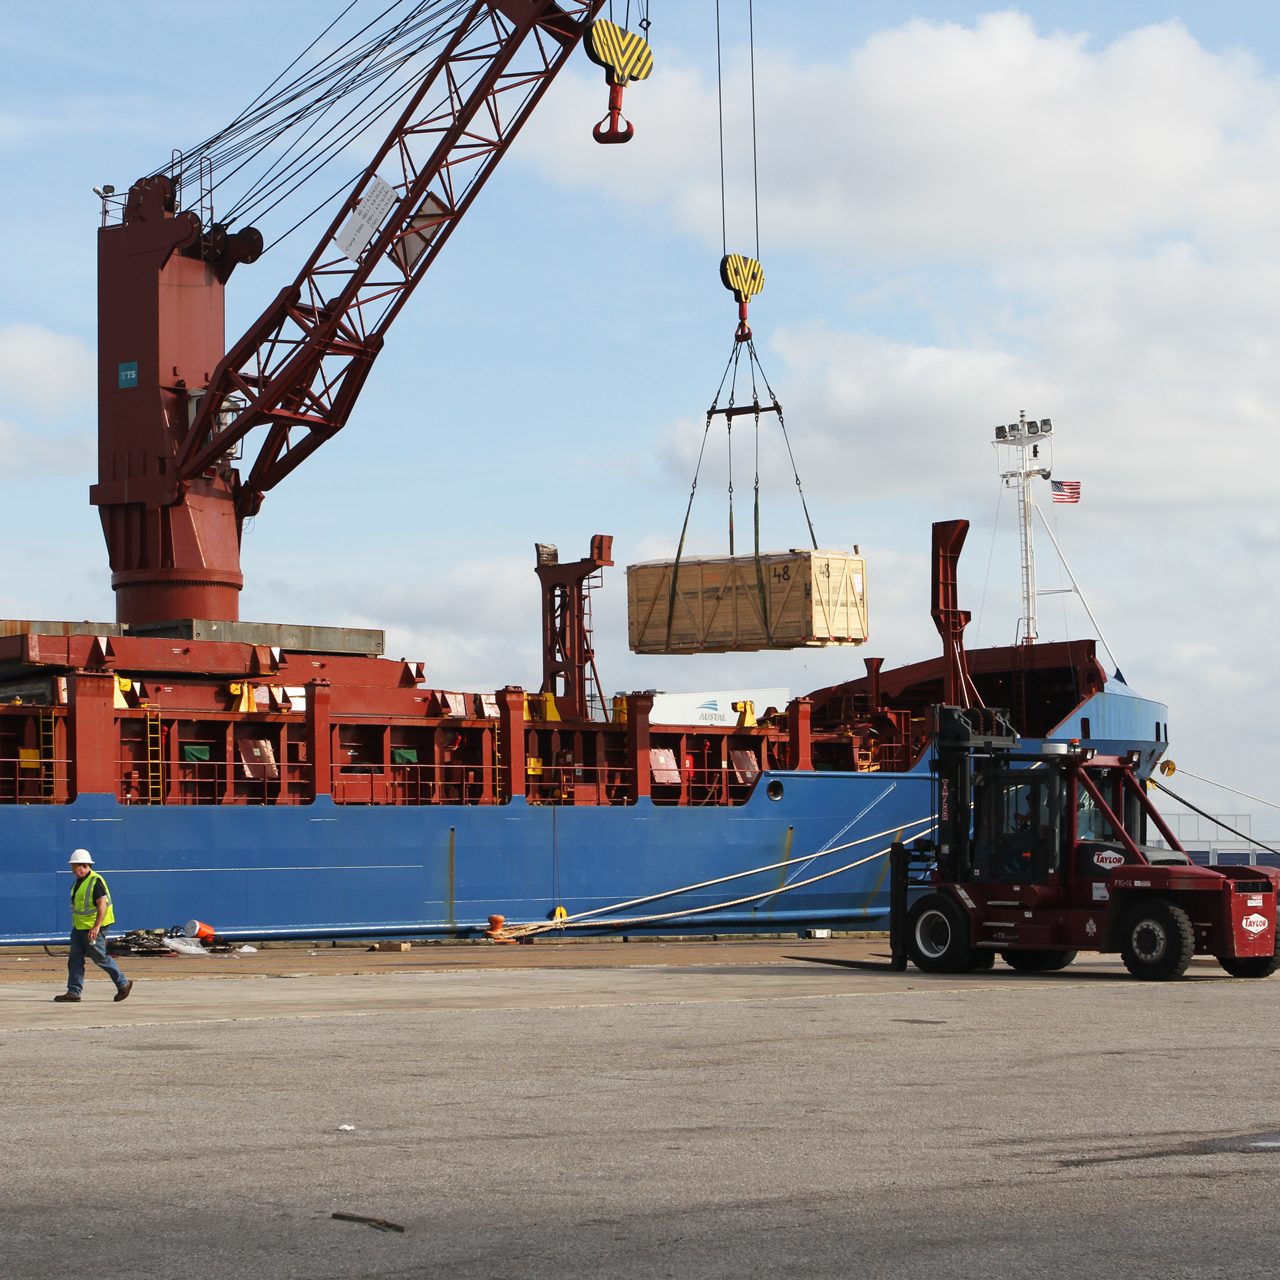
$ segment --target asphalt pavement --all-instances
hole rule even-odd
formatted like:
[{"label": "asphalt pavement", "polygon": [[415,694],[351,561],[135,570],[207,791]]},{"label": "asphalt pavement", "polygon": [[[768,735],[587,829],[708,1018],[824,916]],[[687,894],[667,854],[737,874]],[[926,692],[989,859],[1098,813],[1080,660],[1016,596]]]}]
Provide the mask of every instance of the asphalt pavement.
[{"label": "asphalt pavement", "polygon": [[0,1275],[20,1280],[68,1276],[337,1277],[1055,1277],[1270,1277],[1276,1273],[1275,1184],[1280,1165],[1277,981],[1230,980],[1206,960],[1176,984],[1136,984],[1112,960],[1090,959],[1056,975],[985,974],[940,979],[879,968],[884,943],[732,943],[707,954],[676,947],[582,949],[567,963],[529,947],[469,965],[461,947],[401,970],[308,973],[305,952],[242,976],[233,966],[148,971],[145,959],[124,963],[138,987],[122,1005],[94,972],[81,1005],[53,1005],[58,960],[0,956]]}]

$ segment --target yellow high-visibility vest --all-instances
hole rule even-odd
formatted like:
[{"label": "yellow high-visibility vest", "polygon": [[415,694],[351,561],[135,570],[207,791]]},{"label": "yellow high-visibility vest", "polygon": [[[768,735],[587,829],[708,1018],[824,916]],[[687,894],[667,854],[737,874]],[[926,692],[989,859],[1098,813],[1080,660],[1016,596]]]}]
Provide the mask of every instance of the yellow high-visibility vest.
[{"label": "yellow high-visibility vest", "polygon": [[104,877],[96,872],[91,872],[73,888],[71,898],[72,920],[73,930],[90,930],[97,922],[97,909],[93,896],[95,883],[100,882],[107,893],[107,909],[102,922],[104,926],[113,923],[115,918],[110,896]]}]

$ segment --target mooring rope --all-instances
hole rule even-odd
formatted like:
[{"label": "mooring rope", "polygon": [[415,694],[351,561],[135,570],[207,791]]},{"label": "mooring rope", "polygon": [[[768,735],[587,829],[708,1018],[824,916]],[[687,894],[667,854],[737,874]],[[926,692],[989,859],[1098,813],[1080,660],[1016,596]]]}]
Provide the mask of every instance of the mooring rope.
[{"label": "mooring rope", "polygon": [[602,915],[654,902],[794,865],[795,861],[810,862],[818,858],[833,855],[887,836],[901,837],[915,828],[932,829],[936,819],[931,815],[817,852],[681,887],[556,919],[505,926],[493,935],[496,940],[514,939],[548,931],[572,928],[635,926],[713,912],[780,895],[856,868],[888,854],[891,844],[853,862],[808,878],[723,902],[675,911],[636,917],[600,919]]}]

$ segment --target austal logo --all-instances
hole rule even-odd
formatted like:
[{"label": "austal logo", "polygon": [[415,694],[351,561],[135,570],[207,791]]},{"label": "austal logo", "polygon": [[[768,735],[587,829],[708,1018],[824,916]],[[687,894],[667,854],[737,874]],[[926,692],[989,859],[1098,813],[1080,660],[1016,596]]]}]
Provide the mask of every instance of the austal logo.
[{"label": "austal logo", "polygon": [[1255,912],[1243,918],[1241,922],[1243,928],[1252,934],[1256,935],[1265,931],[1268,926],[1268,922],[1265,916]]},{"label": "austal logo", "polygon": [[1094,860],[1097,865],[1104,868],[1112,868],[1121,865],[1125,862],[1124,854],[1114,851],[1100,851],[1094,854]]}]

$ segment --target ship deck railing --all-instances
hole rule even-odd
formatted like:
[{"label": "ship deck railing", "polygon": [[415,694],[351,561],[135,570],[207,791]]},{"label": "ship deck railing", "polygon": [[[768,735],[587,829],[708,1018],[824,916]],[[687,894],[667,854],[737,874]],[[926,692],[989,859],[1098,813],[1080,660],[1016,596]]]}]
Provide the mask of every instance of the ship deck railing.
[{"label": "ship deck railing", "polygon": [[71,762],[65,759],[44,756],[36,752],[26,752],[17,758],[0,758],[0,804],[54,804],[67,803]]},{"label": "ship deck railing", "polygon": [[[114,793],[118,803],[132,806],[305,805],[316,798],[315,769],[308,761],[271,761],[249,764],[242,760],[140,760],[135,757],[116,760]],[[339,805],[416,806],[506,804],[510,798],[506,771],[500,763],[361,763],[348,760],[329,767],[327,794]],[[531,805],[624,806],[637,802],[635,770],[619,763],[600,766],[530,761],[525,775],[525,801]],[[729,807],[743,804],[752,796],[759,770],[725,765],[698,768],[687,763],[671,769],[655,768],[650,771],[649,797],[655,805]],[[65,759],[35,759],[28,753],[19,758],[0,759],[0,804],[66,804],[71,797],[71,762]]]}]

